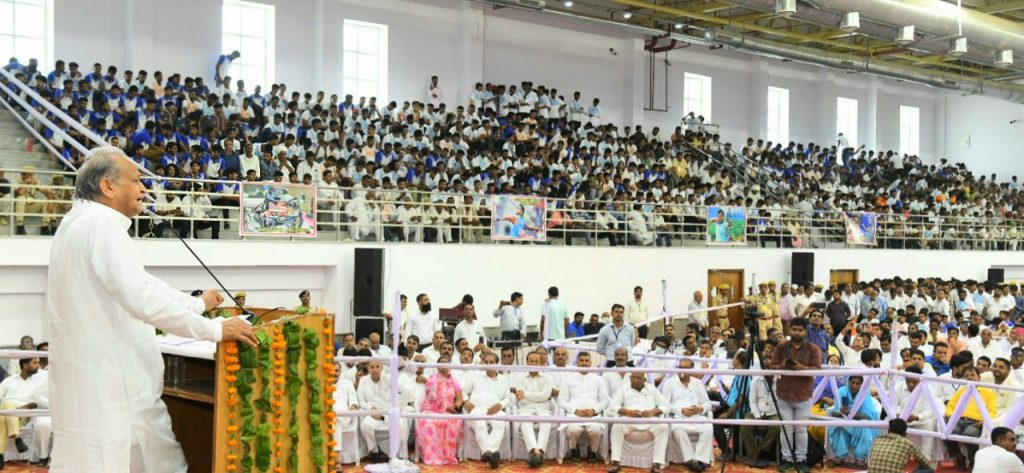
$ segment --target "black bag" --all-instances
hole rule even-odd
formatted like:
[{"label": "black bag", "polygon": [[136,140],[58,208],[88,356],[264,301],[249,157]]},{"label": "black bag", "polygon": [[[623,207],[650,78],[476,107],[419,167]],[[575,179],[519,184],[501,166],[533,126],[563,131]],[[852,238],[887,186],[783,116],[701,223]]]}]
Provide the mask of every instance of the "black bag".
[{"label": "black bag", "polygon": [[825,449],[822,443],[819,442],[808,434],[808,439],[806,460],[806,464],[812,467],[816,465],[824,465],[825,453]]}]

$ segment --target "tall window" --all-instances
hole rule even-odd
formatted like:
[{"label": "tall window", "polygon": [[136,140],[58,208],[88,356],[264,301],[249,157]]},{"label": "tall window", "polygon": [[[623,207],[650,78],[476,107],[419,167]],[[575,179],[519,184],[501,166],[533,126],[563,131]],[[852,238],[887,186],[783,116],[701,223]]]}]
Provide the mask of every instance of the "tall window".
[{"label": "tall window", "polygon": [[920,125],[919,108],[907,106],[900,106],[900,134],[899,153],[904,154],[915,155],[919,154],[920,138]]},{"label": "tall window", "polygon": [[0,0],[0,57],[5,63],[9,57],[16,57],[24,66],[33,58],[38,61],[40,71],[48,71],[52,69],[53,55],[53,0]]},{"label": "tall window", "polygon": [[224,0],[222,11],[222,54],[228,54],[234,51],[239,51],[240,57],[234,61],[228,71],[233,83],[240,79],[245,81],[246,89],[251,92],[259,84],[266,92],[275,79],[275,6],[240,0]]},{"label": "tall window", "polygon": [[785,146],[789,141],[789,90],[784,88],[768,87],[767,114],[767,139],[775,143],[781,143]]},{"label": "tall window", "polygon": [[388,25],[345,19],[343,26],[342,88],[344,94],[351,94],[357,98],[361,96],[378,98],[378,103],[387,102],[388,86]]},{"label": "tall window", "polygon": [[688,114],[691,112],[698,116],[703,116],[706,123],[712,121],[711,114],[712,78],[707,76],[686,72],[684,75],[684,108],[683,113]]},{"label": "tall window", "polygon": [[858,100],[841,97],[837,97],[837,104],[836,133],[842,133],[849,146],[856,147],[858,140]]}]

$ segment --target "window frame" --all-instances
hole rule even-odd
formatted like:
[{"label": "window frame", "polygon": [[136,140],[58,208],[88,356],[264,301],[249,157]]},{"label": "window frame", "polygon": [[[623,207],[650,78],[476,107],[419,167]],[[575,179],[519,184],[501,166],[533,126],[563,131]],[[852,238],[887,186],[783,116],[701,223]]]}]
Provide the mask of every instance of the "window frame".
[{"label": "window frame", "polygon": [[920,155],[920,108],[906,105],[900,105],[899,112],[899,153],[902,155]]},{"label": "window frame", "polygon": [[[389,25],[345,18],[342,25],[341,44],[341,88],[344,94],[351,94],[357,101],[362,95],[367,98],[376,97],[378,103],[388,103],[389,85],[388,56],[389,50]],[[368,29],[372,29],[376,36],[376,48],[372,53],[359,48],[358,37]],[[367,58],[372,57],[376,64],[375,79],[369,79],[359,68],[358,62],[360,57]],[[345,37],[350,28],[355,28],[354,35],[358,44],[347,44]],[[373,84],[373,94],[362,88],[367,84]],[[355,57],[357,65],[348,64],[346,57]]]},{"label": "window frame", "polygon": [[[276,82],[276,9],[275,5],[243,0],[222,0],[221,43],[222,54],[228,54],[234,49],[226,46],[228,36],[237,37],[238,47],[241,56],[233,62],[229,68],[227,75],[231,76],[234,82],[240,79],[245,80],[246,91],[253,91],[256,86],[260,86],[265,90],[269,90],[270,86]],[[238,33],[228,32],[224,29],[225,15],[225,10],[229,5],[242,9],[261,10],[264,16],[265,29],[263,35],[247,34],[242,23],[244,16],[240,11],[238,20],[240,27]],[[245,38],[252,39],[258,39],[264,43],[263,66],[247,61],[254,56],[243,50],[242,45]],[[252,80],[251,76],[239,72],[245,69],[262,69],[262,82]]]},{"label": "window frame", "polygon": [[[0,42],[10,37],[11,47],[11,54],[3,56],[4,62],[10,57],[16,57],[20,63],[27,66],[29,61],[33,57],[27,57],[21,54],[15,49],[19,38],[43,41],[43,57],[35,57],[38,63],[38,69],[41,74],[45,75],[51,70],[55,62],[54,47],[54,0],[0,0],[0,4],[9,4],[11,8],[11,23],[12,27],[10,33],[0,33]],[[17,4],[39,6],[43,7],[43,30],[41,36],[35,37],[17,33],[18,20],[15,12]]]},{"label": "window frame", "polygon": [[[789,125],[789,89],[780,87],[769,86],[767,93],[767,107],[766,134],[768,141],[785,146],[790,142]],[[775,105],[777,106],[773,108],[773,94],[780,98]],[[773,128],[771,124],[774,115],[776,126]]]},{"label": "window frame", "polygon": [[[689,72],[684,72],[683,113],[688,114],[693,111],[696,115],[705,117],[705,123],[713,123],[712,114],[712,95],[713,77]],[[695,82],[699,84],[700,89],[697,98],[692,98],[691,84]]]}]

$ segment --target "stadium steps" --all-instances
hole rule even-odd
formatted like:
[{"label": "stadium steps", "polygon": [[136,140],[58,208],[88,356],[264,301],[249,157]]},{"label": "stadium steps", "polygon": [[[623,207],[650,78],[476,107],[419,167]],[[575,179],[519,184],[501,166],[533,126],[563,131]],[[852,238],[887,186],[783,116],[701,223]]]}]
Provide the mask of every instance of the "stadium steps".
[{"label": "stadium steps", "polygon": [[[28,141],[32,136],[17,119],[5,109],[0,109],[0,168],[11,169],[19,169],[27,165],[33,165],[39,170],[61,170],[57,160],[49,156],[44,147],[36,142],[32,152],[27,151]],[[7,175],[7,180],[13,180],[18,177],[14,175]]]}]

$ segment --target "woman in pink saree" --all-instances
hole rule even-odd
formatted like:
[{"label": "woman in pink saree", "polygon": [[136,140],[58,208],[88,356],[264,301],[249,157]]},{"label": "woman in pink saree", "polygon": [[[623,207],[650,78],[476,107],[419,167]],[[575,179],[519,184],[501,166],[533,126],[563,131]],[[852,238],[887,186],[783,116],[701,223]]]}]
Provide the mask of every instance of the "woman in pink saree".
[{"label": "woman in pink saree", "polygon": [[[416,440],[422,462],[427,465],[454,465],[458,463],[457,452],[463,433],[463,421],[459,419],[418,419],[416,429]],[[462,410],[463,400],[461,389],[458,383],[450,374],[450,369],[438,367],[438,371],[429,378],[425,387],[425,396],[421,405],[421,412],[428,413],[454,414]],[[441,356],[437,363],[450,363],[450,356]]]}]

